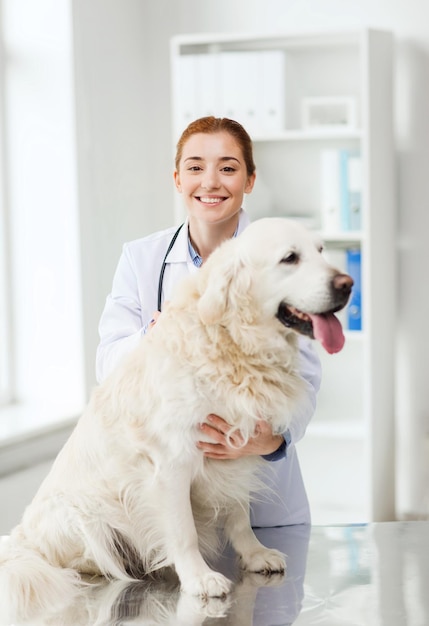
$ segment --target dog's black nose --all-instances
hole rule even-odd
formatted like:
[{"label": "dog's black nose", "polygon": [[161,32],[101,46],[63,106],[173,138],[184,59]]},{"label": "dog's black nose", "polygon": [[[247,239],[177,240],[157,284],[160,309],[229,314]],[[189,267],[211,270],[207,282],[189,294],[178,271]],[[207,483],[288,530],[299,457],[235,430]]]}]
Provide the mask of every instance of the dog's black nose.
[{"label": "dog's black nose", "polygon": [[336,274],[333,279],[333,286],[336,292],[342,293],[345,296],[350,294],[352,287],[354,283],[353,279],[347,274]]}]

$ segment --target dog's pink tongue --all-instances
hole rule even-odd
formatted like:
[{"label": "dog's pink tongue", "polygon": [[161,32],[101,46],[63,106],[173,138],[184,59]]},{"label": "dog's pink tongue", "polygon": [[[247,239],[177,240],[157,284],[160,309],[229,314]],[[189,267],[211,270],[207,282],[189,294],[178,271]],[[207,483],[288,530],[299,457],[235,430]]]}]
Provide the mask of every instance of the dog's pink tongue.
[{"label": "dog's pink tongue", "polygon": [[329,314],[319,315],[310,315],[313,325],[313,331],[315,339],[319,340],[328,353],[332,354],[340,351],[344,347],[345,339],[341,324],[338,319],[334,314],[330,313]]}]

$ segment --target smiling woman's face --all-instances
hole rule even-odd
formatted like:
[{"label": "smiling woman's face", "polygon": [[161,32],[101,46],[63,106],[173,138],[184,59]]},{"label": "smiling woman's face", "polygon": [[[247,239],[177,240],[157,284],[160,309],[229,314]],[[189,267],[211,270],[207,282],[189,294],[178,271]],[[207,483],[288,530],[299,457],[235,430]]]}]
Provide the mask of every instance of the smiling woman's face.
[{"label": "smiling woman's face", "polygon": [[230,220],[239,213],[243,202],[243,193],[250,193],[254,184],[255,174],[248,175],[242,151],[236,140],[227,132],[222,131],[214,133],[198,133],[191,136],[184,144],[179,166],[179,170],[174,173],[175,184],[179,192],[183,194],[189,217],[211,223],[219,223]]}]

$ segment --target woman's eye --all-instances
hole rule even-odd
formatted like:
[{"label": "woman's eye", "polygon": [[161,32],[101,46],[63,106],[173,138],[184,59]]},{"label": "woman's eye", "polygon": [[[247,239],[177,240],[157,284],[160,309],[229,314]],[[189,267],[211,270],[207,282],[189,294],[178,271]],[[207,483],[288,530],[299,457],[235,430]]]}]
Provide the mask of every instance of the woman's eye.
[{"label": "woman's eye", "polygon": [[222,171],[227,173],[231,173],[236,171],[234,167],[229,166],[225,166],[227,167],[222,168]]},{"label": "woman's eye", "polygon": [[194,172],[199,171],[201,171],[201,167],[196,165],[194,166],[192,166],[188,168],[188,171]]},{"label": "woman's eye", "polygon": [[299,255],[295,252],[291,252],[281,259],[281,263],[290,264],[297,264],[299,260]]}]

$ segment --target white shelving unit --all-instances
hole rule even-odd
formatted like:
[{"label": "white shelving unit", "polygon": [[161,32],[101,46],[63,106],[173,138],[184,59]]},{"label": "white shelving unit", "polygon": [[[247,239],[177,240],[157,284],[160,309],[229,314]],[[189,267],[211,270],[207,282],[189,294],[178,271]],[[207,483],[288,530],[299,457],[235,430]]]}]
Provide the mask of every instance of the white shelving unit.
[{"label": "white shelving unit", "polygon": [[[356,247],[361,251],[362,330],[346,332],[346,346],[340,354],[332,356],[320,352],[324,373],[317,411],[303,441],[298,444],[302,467],[310,498],[328,502],[332,514],[322,521],[343,522],[394,520],[394,405],[395,244],[394,162],[392,108],[392,37],[390,33],[368,29],[333,33],[253,35],[184,35],[173,38],[171,45],[174,144],[188,123],[198,117],[209,114],[232,117],[243,124],[253,137],[257,179],[253,193],[246,198],[246,209],[254,219],[268,215],[282,215],[299,219],[322,233],[328,255]],[[348,151],[361,155],[361,226],[358,231],[323,229],[321,154],[327,150]],[[354,105],[354,118],[324,127],[307,127],[303,117],[303,103],[308,97],[317,103],[351,101]],[[184,215],[179,203],[176,208],[177,221]]]}]

